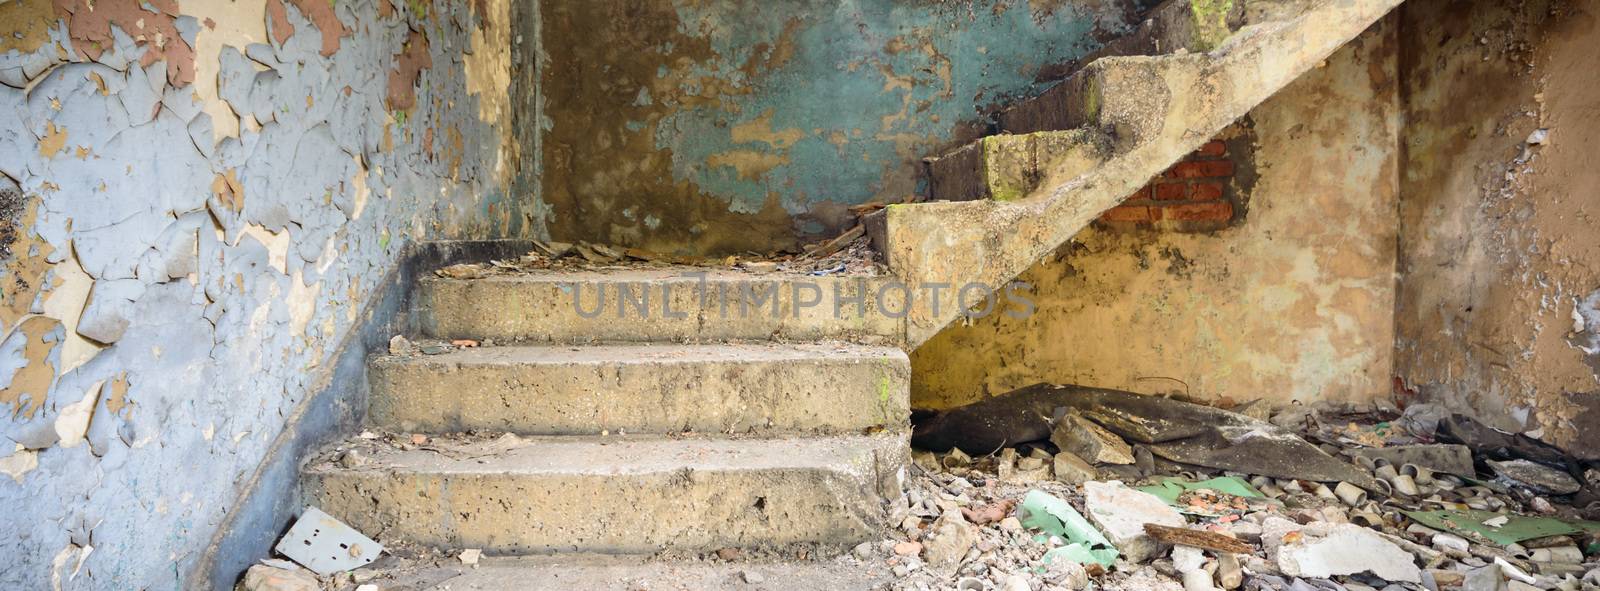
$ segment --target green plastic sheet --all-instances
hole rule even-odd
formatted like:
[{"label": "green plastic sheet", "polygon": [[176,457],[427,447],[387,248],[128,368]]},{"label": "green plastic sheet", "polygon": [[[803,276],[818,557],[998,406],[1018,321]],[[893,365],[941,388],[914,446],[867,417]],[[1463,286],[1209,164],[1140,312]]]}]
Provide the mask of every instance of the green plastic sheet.
[{"label": "green plastic sheet", "polygon": [[1079,563],[1093,563],[1108,567],[1114,563],[1119,554],[1115,548],[1103,535],[1066,501],[1042,491],[1034,490],[1025,496],[1019,510],[1019,522],[1025,527],[1056,536],[1067,542],[1064,546],[1050,550],[1045,556],[1046,562],[1058,556],[1065,557]]},{"label": "green plastic sheet", "polygon": [[[1435,510],[1431,511],[1404,511],[1407,516],[1425,526],[1458,534],[1481,541],[1485,540],[1502,546],[1543,537],[1600,531],[1600,522],[1576,520],[1570,521],[1546,517],[1536,517],[1480,511]],[[1507,517],[1506,522],[1497,528],[1484,522],[1500,517]]]},{"label": "green plastic sheet", "polygon": [[1178,499],[1185,491],[1208,489],[1235,496],[1259,498],[1265,496],[1246,481],[1236,477],[1220,477],[1198,482],[1193,482],[1177,477],[1166,477],[1157,484],[1136,489],[1151,494],[1160,498],[1169,505],[1178,505]]}]

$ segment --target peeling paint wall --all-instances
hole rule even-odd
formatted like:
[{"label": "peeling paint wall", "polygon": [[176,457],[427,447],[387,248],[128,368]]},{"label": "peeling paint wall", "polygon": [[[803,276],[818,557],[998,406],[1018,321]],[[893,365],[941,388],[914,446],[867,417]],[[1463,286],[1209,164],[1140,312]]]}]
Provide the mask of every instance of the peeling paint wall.
[{"label": "peeling paint wall", "polygon": [[[1530,432],[1589,458],[1600,458],[1600,441],[1591,435],[1600,425],[1600,262],[1596,215],[1600,217],[1600,171],[1593,156],[1600,151],[1600,71],[1593,65],[1600,42],[1600,13],[1592,2],[1537,1],[1512,4],[1416,0],[1404,4],[1403,80],[1407,126],[1401,212],[1400,286],[1397,318],[1396,373],[1407,393],[1468,412],[1509,431]],[[1541,142],[1529,144],[1530,135],[1545,128]]]},{"label": "peeling paint wall", "polygon": [[1122,231],[1102,223],[1091,227],[1019,279],[1031,283],[1038,311],[1027,320],[998,315],[947,329],[913,354],[913,404],[919,408],[947,408],[1038,382],[1071,383],[1152,393],[1181,393],[1202,399],[1291,401],[1330,400],[1368,401],[1391,390],[1399,121],[1396,24],[1388,18],[1252,112],[1222,136],[1230,154],[1251,153],[1232,182],[1249,193],[1238,197],[1243,217],[1224,230],[1200,234],[1163,230]]},{"label": "peeling paint wall", "polygon": [[510,135],[509,1],[275,0],[12,0],[0,6],[0,277],[0,503],[12,517],[0,525],[0,589],[175,588],[211,585],[192,571],[287,422],[327,369],[334,352],[407,243],[441,237],[528,236],[544,233],[535,194],[511,199],[507,184],[518,175]]},{"label": "peeling paint wall", "polygon": [[557,238],[591,240],[686,254],[793,249],[799,242],[844,231],[855,220],[846,207],[870,201],[897,202],[917,192],[919,159],[975,134],[981,111],[1037,90],[1066,64],[1125,32],[1140,0],[979,0],[955,2],[920,0],[781,0],[763,3],[732,0],[596,0],[542,3],[544,116],[542,193],[551,207],[550,229]]}]

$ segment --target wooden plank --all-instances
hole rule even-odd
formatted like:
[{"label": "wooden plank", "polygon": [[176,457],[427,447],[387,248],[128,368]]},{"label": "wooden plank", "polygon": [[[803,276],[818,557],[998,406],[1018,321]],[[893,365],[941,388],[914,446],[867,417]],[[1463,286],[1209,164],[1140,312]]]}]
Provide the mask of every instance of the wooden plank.
[{"label": "wooden plank", "polygon": [[1255,549],[1250,545],[1230,536],[1209,531],[1165,526],[1148,523],[1143,526],[1147,534],[1161,542],[1177,545],[1189,546],[1213,551],[1240,554],[1253,554]]}]

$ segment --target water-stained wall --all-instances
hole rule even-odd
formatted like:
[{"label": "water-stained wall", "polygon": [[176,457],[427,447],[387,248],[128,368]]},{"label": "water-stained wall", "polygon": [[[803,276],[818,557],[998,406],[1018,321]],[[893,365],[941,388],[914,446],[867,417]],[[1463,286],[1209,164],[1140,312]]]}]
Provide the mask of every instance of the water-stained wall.
[{"label": "water-stained wall", "polygon": [[1194,233],[1175,227],[1127,228],[1125,223],[1097,223],[1019,278],[1031,284],[1037,312],[1024,320],[1000,315],[949,328],[913,354],[913,404],[920,408],[945,408],[1041,381],[1117,388],[1150,393],[1182,393],[1203,399],[1292,401],[1333,400],[1366,401],[1389,392],[1392,359],[1399,123],[1396,26],[1391,17],[1375,26],[1224,132],[1217,150],[1233,161],[1234,221],[1221,231]]},{"label": "water-stained wall", "polygon": [[919,159],[972,134],[983,110],[1041,88],[1040,80],[1062,75],[1061,67],[1127,30],[1139,0],[978,0],[955,2],[920,0],[780,0],[765,2],[730,0],[595,0],[542,3],[544,118],[542,194],[551,207],[550,229],[556,238],[592,240],[687,254],[769,251],[846,230],[854,220],[846,206],[872,201],[898,201],[916,193]]},{"label": "water-stained wall", "polygon": [[504,188],[519,174],[520,151],[508,135],[511,26],[508,0],[334,0],[13,0],[0,4],[0,307],[0,500],[8,517],[0,523],[0,589],[209,588],[211,582],[191,574],[288,420],[327,374],[329,360],[407,244],[428,238],[527,235],[542,232],[534,195],[510,196]]},{"label": "water-stained wall", "polygon": [[1439,401],[1508,430],[1531,433],[1590,458],[1600,458],[1600,441],[1592,435],[1600,422],[1600,247],[1596,230],[1600,207],[1600,167],[1594,166],[1600,149],[1600,70],[1594,66],[1600,41],[1600,13],[1592,3],[1539,1],[1510,4],[1438,0],[1414,0],[1405,4],[1402,56],[1406,120],[1396,358],[1397,379],[1408,396]]}]

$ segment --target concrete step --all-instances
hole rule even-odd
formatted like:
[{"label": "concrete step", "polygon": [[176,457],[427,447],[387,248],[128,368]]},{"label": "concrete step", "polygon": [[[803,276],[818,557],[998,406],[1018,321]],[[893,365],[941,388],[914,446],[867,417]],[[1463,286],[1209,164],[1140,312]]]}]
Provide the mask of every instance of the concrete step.
[{"label": "concrete step", "polygon": [[[1061,185],[1107,162],[1116,146],[1132,146],[1132,134],[1150,135],[1151,131],[1141,128],[1160,121],[1163,97],[1141,97],[1169,62],[1192,68],[1202,59],[1188,54],[1210,51],[1244,26],[1279,13],[1261,8],[1274,0],[1253,0],[1227,3],[1214,8],[1194,5],[1190,0],[1168,0],[1149,12],[1133,33],[1117,38],[1081,60],[1078,70],[1040,95],[1021,101],[1001,112],[997,118],[1000,134],[976,140],[927,161],[932,201],[1017,200],[1034,193],[1036,188]],[[1130,57],[1169,56],[1174,59],[1113,59]]]},{"label": "concrete step", "polygon": [[427,277],[420,280],[417,303],[421,329],[426,335],[441,338],[464,338],[566,343],[611,342],[695,342],[741,340],[840,340],[880,344],[898,343],[903,334],[905,290],[885,287],[892,280],[882,277],[840,275],[816,277],[789,273],[754,274],[733,270],[682,267],[553,272],[463,280]]},{"label": "concrete step", "polygon": [[909,414],[909,360],[901,349],[834,342],[805,344],[764,343],[693,345],[658,344],[492,347],[467,349],[440,355],[373,358],[369,373],[371,388],[369,423],[392,431],[434,433],[480,430],[539,435],[618,433],[708,433],[859,432],[870,427],[904,428]]},{"label": "concrete step", "polygon": [[863,591],[880,588],[893,579],[892,571],[881,561],[858,564],[838,562],[709,562],[694,560],[654,560],[625,556],[552,556],[490,557],[471,567],[449,560],[383,569],[369,581],[382,589],[401,589],[465,591],[677,590],[694,591],[814,591],[822,588],[832,591]]},{"label": "concrete step", "polygon": [[1004,134],[985,137],[963,146],[943,156],[926,160],[930,186],[930,197],[935,200],[958,201],[989,199],[1005,201],[1024,198],[1051,176],[1069,180],[1100,165],[1111,155],[1109,138],[1091,129],[1062,131],[1045,131],[1020,135]]},{"label": "concrete step", "polygon": [[[1095,124],[1100,111],[1119,102],[1137,101],[1137,96],[1118,94],[1102,85],[1116,82],[1119,59],[1102,59],[1136,56],[1179,56],[1201,54],[1217,49],[1228,38],[1246,26],[1284,17],[1293,11],[1284,10],[1285,0],[1242,0],[1238,2],[1196,4],[1190,0],[1168,0],[1151,11],[1134,32],[1109,43],[1080,62],[1086,65],[1061,82],[1042,93],[1008,108],[999,115],[999,127],[1004,133],[1021,134],[1052,130],[1067,130]],[[1123,60],[1121,64],[1136,63],[1140,60]]]},{"label": "concrete step", "polygon": [[897,497],[902,489],[908,445],[903,432],[863,436],[768,439],[683,439],[646,436],[503,438],[481,442],[442,438],[408,451],[358,439],[347,446],[365,446],[364,461],[349,468],[335,460],[344,452],[334,449],[308,465],[302,475],[307,501],[361,531],[385,541],[401,540],[441,548],[479,548],[490,554],[535,554],[561,552],[652,553],[665,550],[708,551],[728,547],[756,549],[806,545],[827,552],[838,552],[879,535],[885,520],[885,500]]}]

